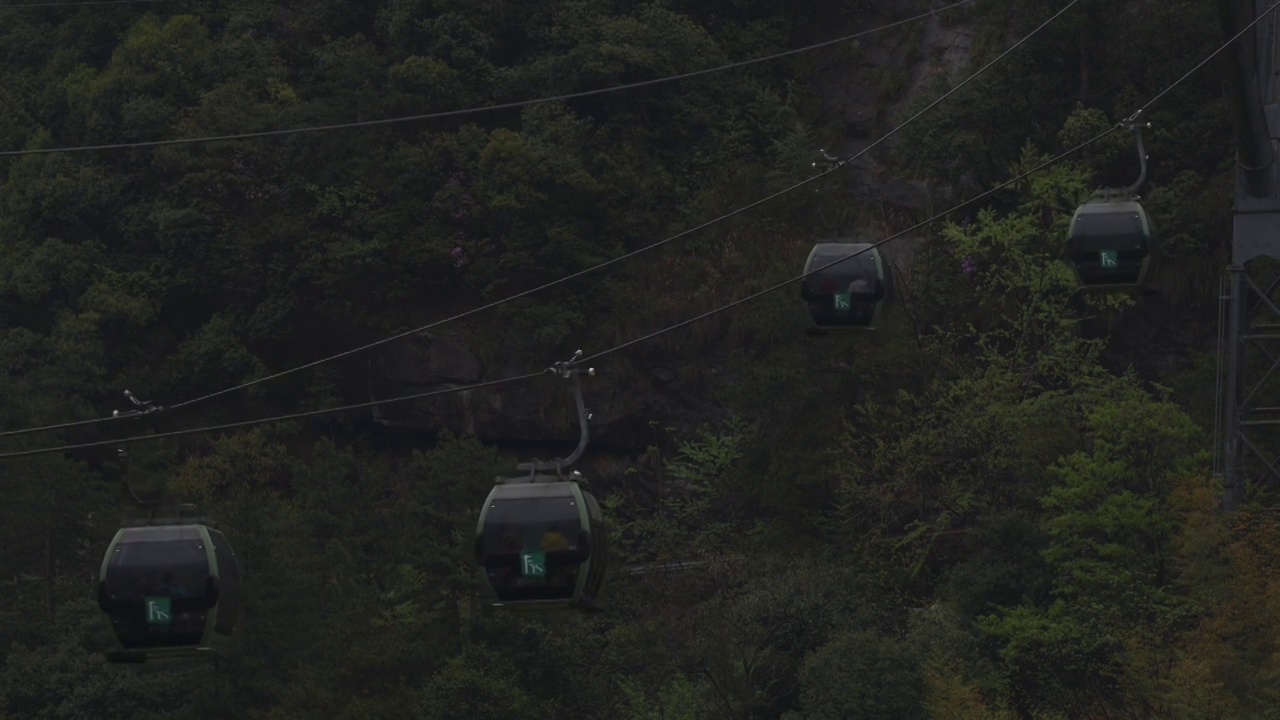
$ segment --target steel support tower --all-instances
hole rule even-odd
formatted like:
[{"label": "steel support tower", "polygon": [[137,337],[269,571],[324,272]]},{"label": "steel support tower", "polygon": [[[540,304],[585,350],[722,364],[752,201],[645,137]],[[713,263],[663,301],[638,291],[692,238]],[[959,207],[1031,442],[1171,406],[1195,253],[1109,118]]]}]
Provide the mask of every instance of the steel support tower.
[{"label": "steel support tower", "polygon": [[[1219,298],[1226,322],[1219,332],[1219,380],[1220,426],[1215,428],[1215,469],[1223,479],[1222,509],[1228,513],[1239,508],[1244,501],[1246,488],[1280,478],[1280,333],[1280,273],[1272,260],[1280,260],[1280,190],[1275,159],[1275,140],[1280,137],[1280,110],[1276,90],[1277,11],[1272,11],[1234,44],[1230,51],[1232,96],[1237,142],[1233,232],[1226,290]],[[1226,40],[1232,37],[1270,7],[1275,0],[1218,0]]]}]

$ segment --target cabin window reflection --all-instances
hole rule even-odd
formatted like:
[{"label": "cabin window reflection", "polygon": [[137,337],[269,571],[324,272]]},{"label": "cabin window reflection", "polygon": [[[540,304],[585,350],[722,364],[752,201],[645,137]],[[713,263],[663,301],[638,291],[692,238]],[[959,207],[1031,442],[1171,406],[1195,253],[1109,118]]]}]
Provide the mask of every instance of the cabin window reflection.
[{"label": "cabin window reflection", "polygon": [[580,565],[584,558],[580,557],[579,536],[582,529],[576,499],[571,495],[518,499],[499,499],[492,502],[483,532],[485,552],[485,569],[499,601],[570,599],[574,595]]},{"label": "cabin window reflection", "polygon": [[209,571],[207,555],[202,541],[197,538],[161,541],[146,540],[120,543],[108,567],[107,579],[109,596],[119,599],[141,599],[155,594],[173,597],[203,597],[205,593],[205,582]]},{"label": "cabin window reflection", "polygon": [[173,539],[152,539],[120,542],[109,564],[106,579],[113,629],[125,648],[192,646],[201,644],[207,613],[205,602],[206,581],[209,570],[206,552],[199,537],[185,538],[175,534]]},{"label": "cabin window reflection", "polygon": [[872,324],[878,305],[885,298],[885,286],[881,279],[875,252],[862,245],[840,245],[833,247],[816,248],[806,266],[806,272],[813,272],[801,283],[801,296],[808,304],[811,317],[819,326],[834,327],[864,327]]}]

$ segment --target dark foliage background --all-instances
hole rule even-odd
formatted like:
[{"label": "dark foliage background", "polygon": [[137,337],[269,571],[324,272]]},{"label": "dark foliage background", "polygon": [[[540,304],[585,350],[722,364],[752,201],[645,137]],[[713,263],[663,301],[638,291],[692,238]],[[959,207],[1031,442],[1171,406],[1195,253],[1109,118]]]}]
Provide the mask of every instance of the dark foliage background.
[{"label": "dark foliage background", "polygon": [[[490,480],[528,452],[509,435],[382,427],[361,413],[132,446],[129,474],[135,486],[199,503],[226,529],[245,565],[248,601],[235,650],[218,665],[103,666],[110,635],[91,597],[102,554],[121,516],[111,448],[1,462],[0,476],[0,718],[813,718],[1228,718],[1276,708],[1278,530],[1259,513],[1215,518],[1210,472],[1215,294],[1230,212],[1231,127],[1216,62],[1153,109],[1147,203],[1172,254],[1159,300],[1077,302],[1057,250],[1073,208],[1094,186],[1130,182],[1134,149],[1122,132],[894,250],[903,300],[879,334],[816,342],[800,334],[795,296],[787,291],[600,362],[615,383],[609,415],[634,431],[604,454],[629,470],[601,486],[621,564],[700,558],[697,572],[612,577],[606,615],[530,621],[490,612],[478,592],[466,548]],[[930,24],[971,43],[958,64],[914,25],[847,47],[699,78],[509,111],[253,140],[0,158],[0,429],[105,416],[129,389],[167,404],[267,375],[556,279],[697,224],[806,176],[820,147],[835,147],[853,131],[831,84],[870,88],[873,131],[906,117],[1060,7],[1045,0],[986,0]],[[143,5],[0,9],[0,150],[91,145],[370,120],[573,92],[709,67],[868,27],[922,10],[924,3],[717,1],[189,0]],[[1089,0],[877,153],[874,186],[911,177],[928,183],[928,203],[914,206],[859,192],[851,172],[632,261],[449,326],[490,376],[535,370],[581,347],[593,353],[796,274],[811,242],[836,226],[880,237],[1077,143],[1129,114],[1221,42],[1211,2]],[[370,399],[370,355],[355,356],[146,420],[4,439],[5,451],[209,424]],[[536,398],[524,420],[571,438],[559,387],[502,389],[501,394]]]}]

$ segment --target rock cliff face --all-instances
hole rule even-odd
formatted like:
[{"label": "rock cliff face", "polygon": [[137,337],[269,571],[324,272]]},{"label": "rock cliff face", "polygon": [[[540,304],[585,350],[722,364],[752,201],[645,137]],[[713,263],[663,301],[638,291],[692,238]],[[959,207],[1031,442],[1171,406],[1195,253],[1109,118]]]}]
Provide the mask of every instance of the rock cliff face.
[{"label": "rock cliff face", "polygon": [[[816,65],[812,87],[822,100],[824,120],[843,129],[844,140],[837,147],[825,148],[828,153],[846,158],[866,148],[883,130],[893,111],[923,92],[932,76],[961,68],[968,60],[973,32],[965,26],[947,28],[937,15],[919,24],[913,32],[874,35],[852,47],[831,49]],[[610,372],[585,381],[587,404],[593,414],[591,448],[581,467],[601,479],[619,476],[654,441],[650,418],[686,432],[700,423],[716,421],[704,403],[695,403],[691,398],[708,396],[704,380],[725,384],[724,365],[713,358],[698,358],[699,372],[691,372],[693,362],[629,368],[626,373]],[[373,418],[386,426],[426,432],[449,431],[477,436],[485,442],[527,451],[535,448],[545,460],[570,452],[578,435],[569,384],[548,377],[547,381],[523,384],[516,389],[493,388],[374,408]],[[369,365],[370,399],[425,392],[528,372],[524,367],[487,367],[464,342],[446,332],[413,337],[387,346]],[[921,183],[895,179],[874,159],[887,148],[882,145],[850,165],[846,189],[854,203],[901,209],[920,209],[928,206],[929,190]],[[900,269],[909,266],[913,238],[905,237],[885,253]],[[815,235],[857,235],[855,230],[814,228]],[[858,21],[859,28],[876,25],[894,18],[863,16]],[[691,374],[720,376],[700,379],[700,390],[689,386]],[[885,7],[882,12],[899,17],[904,13]],[[830,38],[832,25],[818,24]]]},{"label": "rock cliff face", "polygon": [[[447,430],[458,434],[475,435],[488,442],[536,446],[548,442],[567,454],[577,440],[577,420],[569,382],[549,374],[545,381],[522,384],[510,389],[500,386],[373,408],[373,418],[385,426],[432,432]],[[691,397],[688,367],[676,366],[632,368],[627,372],[610,372],[582,379],[587,408],[592,413],[591,430],[593,448],[611,447],[623,451],[643,451],[652,441],[653,433],[647,421],[652,418],[677,427],[687,427],[713,419],[694,405],[681,399]],[[370,399],[428,392],[529,372],[527,367],[485,367],[475,353],[456,337],[423,333],[390,346],[368,366]]]}]

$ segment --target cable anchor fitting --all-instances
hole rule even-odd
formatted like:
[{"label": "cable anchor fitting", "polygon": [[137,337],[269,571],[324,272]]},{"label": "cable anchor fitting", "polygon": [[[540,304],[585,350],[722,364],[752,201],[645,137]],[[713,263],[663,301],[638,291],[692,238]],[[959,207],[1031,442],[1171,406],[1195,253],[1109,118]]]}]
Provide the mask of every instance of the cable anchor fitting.
[{"label": "cable anchor fitting", "polygon": [[[1140,108],[1117,124],[1116,127],[1122,129],[1132,130],[1139,125],[1139,121],[1145,111]],[[1151,122],[1142,123],[1142,127],[1151,127]]]},{"label": "cable anchor fitting", "polygon": [[126,389],[124,392],[125,397],[133,404],[135,409],[127,411],[113,410],[112,418],[131,417],[140,417],[164,410],[164,406],[156,405],[151,401],[144,401],[140,400],[130,391]]},{"label": "cable anchor fitting", "polygon": [[579,362],[583,355],[583,351],[579,348],[568,361],[555,362],[552,366],[545,371],[563,379],[569,379],[575,376],[584,374],[590,377],[595,377],[595,368],[589,367],[583,371],[574,366]]}]

